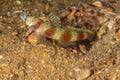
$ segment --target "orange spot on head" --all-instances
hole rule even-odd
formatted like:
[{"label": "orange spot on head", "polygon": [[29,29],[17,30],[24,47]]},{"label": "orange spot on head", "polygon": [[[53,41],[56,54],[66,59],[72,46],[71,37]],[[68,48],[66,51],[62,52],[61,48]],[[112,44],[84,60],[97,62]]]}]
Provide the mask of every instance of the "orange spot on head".
[{"label": "orange spot on head", "polygon": [[35,23],[34,27],[33,25],[34,29],[38,29],[40,26],[42,22],[40,21],[38,21],[36,25]]}]

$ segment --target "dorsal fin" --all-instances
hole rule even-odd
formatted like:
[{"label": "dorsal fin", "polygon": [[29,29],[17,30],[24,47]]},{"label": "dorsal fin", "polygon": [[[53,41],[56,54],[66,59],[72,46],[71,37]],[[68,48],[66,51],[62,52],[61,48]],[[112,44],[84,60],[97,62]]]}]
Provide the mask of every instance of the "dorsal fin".
[{"label": "dorsal fin", "polygon": [[65,29],[75,31],[79,31],[92,33],[92,31],[85,29],[76,28],[71,26],[66,26]]}]

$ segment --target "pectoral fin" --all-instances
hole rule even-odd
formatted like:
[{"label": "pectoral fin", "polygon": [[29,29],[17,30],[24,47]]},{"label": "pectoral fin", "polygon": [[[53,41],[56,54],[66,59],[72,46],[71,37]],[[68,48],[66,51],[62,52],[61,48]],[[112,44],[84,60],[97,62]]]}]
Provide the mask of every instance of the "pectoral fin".
[{"label": "pectoral fin", "polygon": [[40,44],[44,44],[48,46],[52,46],[53,44],[51,40],[46,38],[47,37],[42,36],[38,36],[37,39],[37,43]]}]

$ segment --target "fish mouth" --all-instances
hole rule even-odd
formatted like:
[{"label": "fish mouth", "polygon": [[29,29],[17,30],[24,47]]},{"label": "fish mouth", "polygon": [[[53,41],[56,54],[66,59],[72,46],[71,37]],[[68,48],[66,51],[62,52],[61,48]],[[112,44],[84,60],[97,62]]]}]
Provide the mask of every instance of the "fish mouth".
[{"label": "fish mouth", "polygon": [[24,22],[26,22],[27,17],[26,16],[25,12],[24,12],[19,15],[20,19]]}]

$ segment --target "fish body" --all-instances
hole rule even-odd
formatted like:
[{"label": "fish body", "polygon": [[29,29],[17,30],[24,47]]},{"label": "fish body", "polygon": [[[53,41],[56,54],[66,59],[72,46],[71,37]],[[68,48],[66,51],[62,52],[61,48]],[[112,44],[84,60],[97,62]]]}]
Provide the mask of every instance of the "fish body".
[{"label": "fish body", "polygon": [[92,38],[93,36],[93,32],[89,30],[77,28],[75,28],[71,26],[67,26],[63,28],[62,28],[58,26],[58,27],[51,24],[49,21],[45,22],[44,22],[38,18],[33,17],[29,17],[26,19],[26,23],[30,28],[31,26],[32,30],[34,30],[37,34],[38,35],[50,38],[57,41],[62,42],[69,42],[82,41],[88,39],[88,40]]}]

